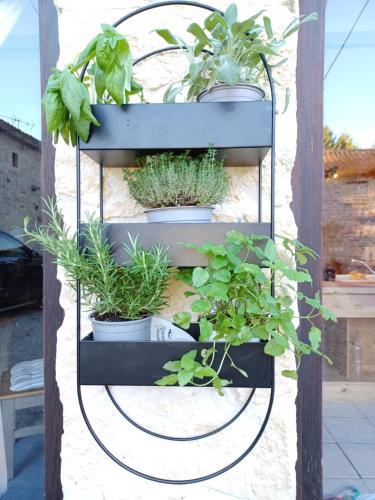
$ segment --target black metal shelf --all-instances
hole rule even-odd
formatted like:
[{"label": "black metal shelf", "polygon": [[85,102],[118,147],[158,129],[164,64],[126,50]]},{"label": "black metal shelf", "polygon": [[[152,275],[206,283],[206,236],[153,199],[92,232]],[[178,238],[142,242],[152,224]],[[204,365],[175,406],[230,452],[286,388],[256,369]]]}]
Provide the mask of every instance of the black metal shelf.
[{"label": "black metal shelf", "polygon": [[103,167],[130,167],[135,165],[135,158],[155,152],[189,149],[193,153],[201,153],[212,144],[219,151],[219,156],[224,158],[225,165],[234,166],[258,166],[267,154],[272,144],[272,101],[251,102],[152,104],[128,104],[120,107],[115,105],[92,105],[93,113],[101,123],[101,127],[93,127],[88,143],[80,142],[79,149]]},{"label": "black metal shelf", "polygon": [[[167,373],[161,368],[165,362],[178,358],[189,350],[212,346],[212,343],[189,342],[99,342],[93,340],[92,333],[81,341],[81,290],[77,282],[77,391],[80,408],[87,427],[100,448],[120,467],[144,479],[166,484],[192,484],[217,477],[241,462],[254,448],[266,428],[272,408],[275,388],[274,377],[274,358],[265,354],[263,342],[245,344],[230,349],[230,354],[236,364],[247,372],[248,379],[236,371],[225,361],[220,375],[233,381],[232,387],[251,388],[248,399],[234,417],[218,428],[205,434],[183,438],[158,434],[139,425],[117,403],[110,391],[109,385],[153,386],[156,380]],[[271,70],[264,55],[260,54],[268,79],[271,97],[271,101],[209,103],[154,104],[100,105],[92,106],[93,113],[101,123],[101,127],[93,127],[87,144],[79,140],[77,148],[77,231],[81,236],[81,151],[99,164],[99,195],[100,217],[103,222],[103,175],[104,167],[133,167],[136,158],[153,152],[190,150],[194,156],[213,145],[226,166],[258,166],[258,223],[157,224],[133,223],[106,224],[106,236],[110,242],[118,242],[114,248],[114,257],[121,262],[125,257],[120,242],[128,242],[128,232],[139,235],[144,245],[149,246],[157,242],[168,246],[175,267],[207,265],[203,257],[177,243],[185,241],[198,244],[208,241],[223,244],[225,235],[231,229],[274,237],[275,203],[275,93]],[[133,468],[115,456],[104,444],[92,426],[82,398],[81,385],[105,385],[111,401],[127,421],[139,429],[157,438],[188,441],[205,438],[228,427],[241,415],[249,404],[256,388],[269,388],[269,400],[264,419],[256,436],[244,451],[233,461],[220,469],[199,477],[173,478],[157,477]],[[113,24],[114,28],[137,15],[156,8],[174,5],[186,5],[225,15],[215,7],[188,0],[172,0],[151,3],[129,13]],[[270,150],[270,223],[262,223],[262,161]],[[148,53],[136,60],[133,65],[159,53],[182,49],[177,46],[168,46]],[[218,359],[223,351],[223,343],[217,343]],[[82,81],[87,68],[87,64],[80,75]]]},{"label": "black metal shelf", "polygon": [[[224,244],[226,233],[232,230],[238,230],[245,234],[256,234],[271,237],[271,225],[268,223],[214,223],[186,223],[182,224],[174,223],[110,223],[105,225],[105,237],[111,242],[115,242],[113,245],[113,256],[117,262],[122,263],[126,261],[128,257],[124,250],[122,243],[129,243],[129,233],[133,236],[138,235],[142,243],[145,248],[150,248],[156,243],[161,244],[168,248],[168,253],[172,260],[171,265],[179,267],[207,266],[207,258],[190,248],[187,248],[181,243],[186,242],[201,245],[206,242],[217,244]],[[260,241],[256,243],[261,246],[263,242]],[[257,260],[253,260],[252,262],[260,264]]]},{"label": "black metal shelf", "polygon": [[[80,342],[80,385],[89,385],[153,386],[155,381],[167,374],[162,368],[165,363],[171,360],[178,359],[189,350],[213,347],[212,343],[169,341],[158,342],[154,341],[134,342],[106,342],[94,341],[91,334]],[[273,381],[273,370],[274,358],[262,352],[265,344],[261,342],[256,342],[230,348],[230,354],[235,364],[247,372],[249,378],[245,377],[231,367],[228,359],[225,360],[220,376],[233,382],[229,387],[254,388],[271,388]],[[223,354],[223,343],[216,343],[218,362]]]}]

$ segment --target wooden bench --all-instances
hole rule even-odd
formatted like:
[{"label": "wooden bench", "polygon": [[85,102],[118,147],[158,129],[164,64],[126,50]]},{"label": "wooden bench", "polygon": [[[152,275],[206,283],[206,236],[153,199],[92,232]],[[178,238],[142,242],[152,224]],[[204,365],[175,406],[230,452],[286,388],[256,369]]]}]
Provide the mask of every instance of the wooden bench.
[{"label": "wooden bench", "polygon": [[14,444],[16,439],[33,435],[39,434],[44,432],[44,424],[36,425],[16,429],[16,411],[22,409],[31,408],[44,405],[44,389],[33,389],[17,391],[11,391],[10,375],[10,371],[7,371],[2,374],[0,381],[0,398],[1,412],[3,424],[4,439],[8,479],[12,479],[14,475]]}]

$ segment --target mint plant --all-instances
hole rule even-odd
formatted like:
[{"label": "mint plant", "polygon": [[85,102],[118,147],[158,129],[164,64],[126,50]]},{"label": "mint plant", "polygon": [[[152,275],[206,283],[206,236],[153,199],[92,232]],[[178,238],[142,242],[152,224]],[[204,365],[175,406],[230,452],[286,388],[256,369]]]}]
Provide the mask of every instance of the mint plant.
[{"label": "mint plant", "polygon": [[[42,102],[45,111],[47,131],[54,134],[54,143],[57,143],[60,135],[68,145],[76,146],[78,136],[87,143],[91,124],[99,126],[100,124],[91,111],[89,89],[92,85],[98,103],[114,103],[121,105],[128,102],[130,94],[138,94],[143,101],[142,87],[133,79],[132,68],[132,57],[129,45],[125,37],[108,24],[101,24],[102,32],[93,38],[78,56],[74,63],[69,65],[62,70],[54,69],[49,77]],[[81,82],[78,71],[88,63],[88,76]]]},{"label": "mint plant", "polygon": [[[183,355],[181,359],[168,362],[164,365],[164,369],[172,373],[156,381],[157,385],[180,385],[207,386],[212,384],[222,395],[222,388],[231,384],[230,380],[221,379],[220,374],[224,361],[228,359],[232,367],[246,377],[246,373],[242,368],[235,365],[230,354],[230,348],[257,339],[264,341],[264,352],[271,356],[280,356],[289,350],[294,353],[296,360],[296,369],[284,370],[282,375],[295,379],[303,355],[318,354],[330,361],[319,349],[321,340],[321,331],[314,323],[314,318],[321,316],[327,320],[337,320],[332,312],[322,305],[318,293],[313,297],[309,297],[295,289],[295,283],[310,283],[312,279],[305,266],[307,259],[316,257],[315,252],[298,241],[282,238],[282,246],[289,259],[282,258],[273,240],[267,237],[253,234],[249,236],[236,231],[229,231],[226,236],[226,242],[222,245],[206,243],[201,246],[185,243],[186,247],[194,249],[208,258],[208,267],[180,270],[176,277],[190,286],[191,290],[186,291],[184,295],[196,297],[191,306],[191,311],[178,312],[174,317],[174,323],[187,330],[192,320],[192,313],[197,313],[200,332],[199,342],[213,341],[212,347],[199,351],[195,349]],[[298,338],[295,320],[306,321],[310,324],[309,343],[303,342]],[[296,316],[293,304],[297,298],[312,307],[306,316]],[[220,341],[224,342],[224,355],[217,361],[216,343]],[[248,263],[249,257],[254,257],[258,263]]]}]

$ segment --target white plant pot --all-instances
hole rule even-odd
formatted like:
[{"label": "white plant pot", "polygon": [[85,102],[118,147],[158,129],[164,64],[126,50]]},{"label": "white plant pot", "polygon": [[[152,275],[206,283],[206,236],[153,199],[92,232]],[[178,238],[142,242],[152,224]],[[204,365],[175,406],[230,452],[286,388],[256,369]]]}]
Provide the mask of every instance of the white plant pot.
[{"label": "white plant pot", "polygon": [[151,339],[151,316],[139,320],[119,321],[98,321],[90,314],[90,318],[92,325],[94,341],[147,341]]},{"label": "white plant pot", "polygon": [[185,206],[186,207],[170,207],[151,209],[145,211],[149,223],[190,223],[192,222],[199,223],[211,222],[214,208],[206,206],[208,207]]},{"label": "white plant pot", "polygon": [[248,84],[226,85],[222,84],[220,85],[216,85],[211,88],[200,93],[197,98],[197,102],[222,102],[245,101],[258,101],[264,99],[265,95],[264,90],[257,86]]}]

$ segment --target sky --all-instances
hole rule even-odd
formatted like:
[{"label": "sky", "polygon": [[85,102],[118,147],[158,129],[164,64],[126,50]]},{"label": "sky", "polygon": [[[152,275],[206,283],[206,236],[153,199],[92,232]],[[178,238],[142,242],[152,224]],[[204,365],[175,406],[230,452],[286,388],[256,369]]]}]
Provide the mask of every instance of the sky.
[{"label": "sky", "polygon": [[[349,133],[359,147],[371,147],[375,142],[375,99],[374,95],[375,79],[375,0],[370,0],[368,5],[345,47],[325,80],[324,105],[324,114],[325,124],[331,127],[336,135],[345,132]],[[0,110],[0,118],[15,117],[34,126],[19,123],[20,128],[40,139],[40,94],[39,71],[39,44],[37,6],[37,0],[0,0],[0,73],[1,77]],[[325,66],[327,70],[366,0],[327,0],[326,19],[326,43]]]},{"label": "sky", "polygon": [[20,123],[19,128],[39,139],[41,135],[40,98],[39,51],[39,32],[37,8],[38,0],[0,0],[0,118],[10,122],[14,125],[18,125],[9,119],[14,117],[35,126]]},{"label": "sky", "polygon": [[[324,91],[324,120],[326,125],[330,126],[337,135],[344,132],[349,133],[359,147],[365,148],[375,145],[375,17],[375,0],[370,1],[343,50],[325,80]],[[326,71],[334,58],[366,0],[328,0],[326,11],[325,64]]]}]

